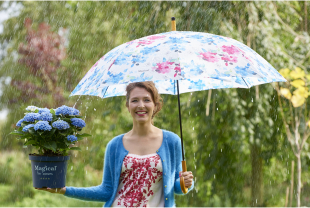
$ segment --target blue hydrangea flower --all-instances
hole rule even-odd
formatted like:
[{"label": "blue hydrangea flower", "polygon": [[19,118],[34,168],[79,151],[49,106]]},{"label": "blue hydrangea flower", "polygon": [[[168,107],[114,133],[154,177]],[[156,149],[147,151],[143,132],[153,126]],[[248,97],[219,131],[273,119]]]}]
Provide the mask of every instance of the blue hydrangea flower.
[{"label": "blue hydrangea flower", "polygon": [[47,112],[43,112],[40,116],[39,120],[44,121],[52,121],[53,117],[51,113]]},{"label": "blue hydrangea flower", "polygon": [[29,128],[34,127],[34,124],[30,124],[26,126],[21,130],[24,132],[28,132]]},{"label": "blue hydrangea flower", "polygon": [[41,121],[37,122],[34,126],[35,131],[39,130],[48,131],[49,131],[53,128],[49,125],[48,121]]},{"label": "blue hydrangea flower", "polygon": [[68,141],[73,142],[77,141],[77,137],[73,135],[68,135],[67,138]]},{"label": "blue hydrangea flower", "polygon": [[40,109],[38,107],[34,106],[29,106],[25,109],[28,111],[35,112],[35,110]]},{"label": "blue hydrangea flower", "polygon": [[71,120],[71,124],[79,128],[82,128],[86,126],[85,121],[79,118],[72,118]]},{"label": "blue hydrangea flower", "polygon": [[35,122],[35,120],[39,120],[40,118],[40,114],[38,113],[28,113],[24,116],[23,120],[27,122]]},{"label": "blue hydrangea flower", "polygon": [[80,111],[74,108],[71,108],[71,114],[69,115],[79,115],[80,112],[78,112]]},{"label": "blue hydrangea flower", "polygon": [[46,112],[44,113],[50,113],[50,110],[47,108],[40,108],[38,113],[42,114],[42,113]]},{"label": "blue hydrangea flower", "polygon": [[52,125],[53,127],[58,129],[59,130],[64,130],[70,128],[69,124],[65,121],[61,120],[58,120],[52,123]]},{"label": "blue hydrangea flower", "polygon": [[21,126],[21,124],[24,120],[25,119],[21,119],[17,122],[16,126],[19,127]]}]

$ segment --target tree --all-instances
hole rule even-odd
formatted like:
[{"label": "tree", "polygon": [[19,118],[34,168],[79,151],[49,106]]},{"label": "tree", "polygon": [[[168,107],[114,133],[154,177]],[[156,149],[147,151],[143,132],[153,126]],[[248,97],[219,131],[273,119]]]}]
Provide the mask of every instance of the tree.
[{"label": "tree", "polygon": [[[302,186],[301,173],[302,173],[301,158],[303,154],[303,150],[306,143],[310,135],[310,122],[309,113],[307,107],[307,99],[309,95],[310,79],[310,75],[306,75],[304,71],[297,67],[294,71],[287,68],[280,71],[280,72],[288,81],[285,86],[280,88],[277,86],[278,97],[281,111],[282,118],[284,125],[288,141],[290,142],[292,149],[297,160],[297,206],[300,207],[301,190]],[[280,97],[281,95],[289,101],[287,102],[283,101]]]}]

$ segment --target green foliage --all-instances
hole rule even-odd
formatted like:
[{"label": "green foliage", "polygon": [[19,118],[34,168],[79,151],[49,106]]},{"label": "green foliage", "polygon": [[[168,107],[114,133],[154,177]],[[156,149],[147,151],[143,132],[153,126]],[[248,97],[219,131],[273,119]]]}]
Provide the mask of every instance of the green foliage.
[{"label": "green foliage", "polygon": [[[44,112],[39,113],[40,108],[33,106],[27,106],[25,116],[22,120],[17,129],[10,133],[10,134],[18,136],[20,140],[25,140],[24,146],[31,145],[39,150],[39,155],[62,155],[66,156],[69,150],[80,150],[80,147],[73,147],[76,141],[79,141],[86,137],[92,136],[89,134],[84,133],[82,134],[76,133],[80,131],[84,128],[78,125],[74,125],[72,119],[77,118],[79,119],[83,116],[79,116],[76,112],[73,112],[78,110],[65,106],[63,106],[56,109],[56,112],[58,109],[60,113],[56,113],[54,109],[48,109],[51,116],[51,121],[46,121],[48,124],[50,129],[35,129],[35,125],[39,122],[42,121],[42,117]],[[68,126],[68,128],[64,129],[54,126],[54,123],[60,121],[65,122]],[[30,113],[34,113],[40,116],[31,121],[25,120],[26,116]],[[72,135],[76,137],[75,140],[70,140],[66,137]],[[62,111],[69,111],[73,113],[68,114]],[[29,128],[28,125],[34,125]],[[65,110],[62,109],[65,108]]]},{"label": "green foliage", "polygon": [[[0,73],[3,93],[0,98],[0,109],[8,108],[10,113],[0,132],[0,150],[20,150],[24,142],[9,135],[23,111],[29,105],[47,105],[54,106],[51,94],[43,93],[41,99],[31,99],[26,102],[16,99],[22,92],[5,82],[6,78],[25,80],[36,84],[41,81],[36,77],[29,75],[27,67],[17,62],[19,43],[25,42],[26,30],[23,23],[26,17],[32,18],[33,28],[37,28],[43,21],[51,25],[51,30],[57,33],[63,28],[67,29],[66,57],[57,71],[58,81],[56,85],[62,89],[66,105],[71,106],[75,105],[81,112],[86,123],[85,131],[93,135],[75,143],[80,147],[81,151],[71,152],[72,156],[68,164],[67,185],[81,187],[101,184],[104,155],[106,144],[114,137],[132,129],[131,117],[125,106],[125,98],[121,97],[102,99],[95,97],[69,97],[72,90],[96,61],[113,48],[130,40],[157,33],[170,31],[170,16],[176,16],[177,30],[186,30],[206,32],[233,38],[242,42],[255,50],[276,68],[295,68],[298,64],[306,73],[309,68],[309,37],[304,24],[309,24],[309,13],[305,18],[304,2],[240,2],[236,1],[208,2],[31,2],[18,2],[23,6],[19,14],[5,21],[3,32],[0,36],[1,48],[5,50],[0,67]],[[208,117],[206,114],[209,91],[181,94],[181,104],[184,144],[188,170],[192,171],[195,177],[195,189],[186,196],[176,196],[176,206],[253,206],[251,190],[260,191],[252,184],[261,184],[264,192],[262,201],[255,206],[284,206],[287,187],[290,183],[291,174],[290,165],[294,157],[286,137],[278,107],[277,95],[271,83],[256,88],[242,89],[212,90]],[[36,191],[34,195],[25,195],[21,187],[31,188],[30,171],[16,172],[16,176],[20,174],[17,204],[7,193],[15,186],[14,177],[6,174],[10,168],[6,165],[0,170],[1,193],[5,193],[5,206],[101,206],[102,204],[79,201]],[[162,95],[165,105],[154,122],[157,127],[172,131],[180,135],[176,96]],[[306,195],[309,190],[309,172],[310,158],[307,150],[303,156],[303,177],[302,205],[310,207],[310,202]],[[23,165],[15,163],[13,167],[21,167],[20,170],[30,170],[28,159],[23,159]],[[252,169],[261,171],[263,179],[253,182]],[[261,168],[252,163],[253,158],[261,162]],[[24,155],[32,151],[31,147],[22,150]],[[7,101],[15,99],[15,103],[11,104]],[[253,149],[258,149],[257,154],[253,154]]]}]

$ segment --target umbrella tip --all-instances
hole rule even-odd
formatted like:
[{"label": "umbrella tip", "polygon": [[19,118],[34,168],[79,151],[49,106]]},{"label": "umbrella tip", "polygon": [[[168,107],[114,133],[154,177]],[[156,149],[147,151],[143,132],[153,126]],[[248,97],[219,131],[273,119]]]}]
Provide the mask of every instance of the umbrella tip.
[{"label": "umbrella tip", "polygon": [[175,17],[171,17],[171,20],[174,21],[175,19]]}]

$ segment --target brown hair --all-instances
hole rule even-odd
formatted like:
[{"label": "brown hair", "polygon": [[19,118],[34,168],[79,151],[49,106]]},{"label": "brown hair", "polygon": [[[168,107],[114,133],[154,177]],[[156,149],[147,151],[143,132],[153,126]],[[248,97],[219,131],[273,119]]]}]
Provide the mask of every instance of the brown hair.
[{"label": "brown hair", "polygon": [[158,112],[162,109],[163,104],[163,100],[160,96],[156,87],[153,81],[147,81],[143,82],[137,82],[128,84],[126,88],[126,105],[128,108],[129,104],[129,99],[131,91],[136,87],[143,88],[149,92],[151,94],[152,98],[153,101],[156,106],[153,113],[152,118],[152,125],[153,123],[153,119]]}]

